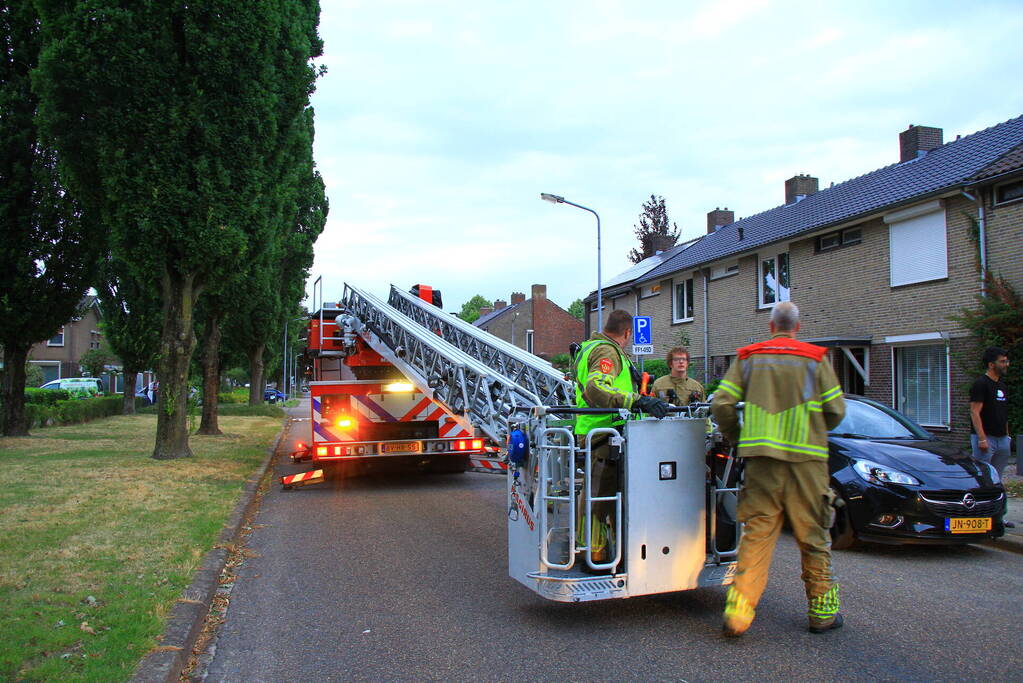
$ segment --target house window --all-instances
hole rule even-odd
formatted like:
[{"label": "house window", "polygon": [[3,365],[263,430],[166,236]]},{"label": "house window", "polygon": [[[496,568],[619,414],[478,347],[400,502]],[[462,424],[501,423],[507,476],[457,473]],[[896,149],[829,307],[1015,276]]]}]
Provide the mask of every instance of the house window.
[{"label": "house window", "polygon": [[790,299],[789,255],[786,251],[775,255],[771,255],[760,259],[759,272],[759,291],[761,307],[769,307],[781,301],[786,301]]},{"label": "house window", "polygon": [[859,244],[862,240],[862,232],[861,228],[850,228],[844,230],[832,232],[818,237],[816,241],[816,251],[821,252],[828,251],[840,247],[855,244]]},{"label": "house window", "polygon": [[63,325],[57,333],[47,341],[47,346],[57,346],[61,347],[64,346],[64,328]]},{"label": "house window", "polygon": [[60,361],[30,361],[33,365],[37,365],[42,370],[43,378],[42,384],[60,378]]},{"label": "house window", "polygon": [[534,330],[530,329],[526,331],[526,351],[530,353],[534,352],[533,346],[534,344]]},{"label": "house window", "polygon": [[899,410],[920,424],[928,426],[948,427],[950,419],[949,410],[948,348],[943,344],[937,345],[918,345],[894,348],[896,381],[895,380],[896,404]]},{"label": "house window", "polygon": [[693,320],[693,304],[694,282],[693,278],[689,278],[674,284],[673,309],[673,322],[683,322]]},{"label": "house window", "polygon": [[100,349],[100,333],[94,330],[90,332],[90,349]]},{"label": "house window", "polygon": [[884,220],[889,224],[890,240],[890,283],[892,287],[946,278],[948,276],[946,226],[945,212],[940,201],[933,201],[926,204],[885,215]]},{"label": "house window", "polygon": [[738,273],[738,260],[715,265],[711,267],[710,280],[718,279],[733,275]]},{"label": "house window", "polygon": [[1023,199],[1023,181],[1016,181],[996,187],[995,192],[995,203],[998,204]]},{"label": "house window", "polygon": [[654,285],[642,286],[640,296],[642,298],[646,298],[658,295],[660,292],[660,284],[652,284]]}]

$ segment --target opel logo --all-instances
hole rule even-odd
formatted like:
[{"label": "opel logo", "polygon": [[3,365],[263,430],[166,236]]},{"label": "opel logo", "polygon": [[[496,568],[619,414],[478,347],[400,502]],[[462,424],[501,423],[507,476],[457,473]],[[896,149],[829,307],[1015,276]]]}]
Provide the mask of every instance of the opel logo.
[{"label": "opel logo", "polygon": [[976,505],[976,501],[974,497],[971,493],[967,492],[963,497],[962,501],[962,505],[967,509],[972,509]]}]

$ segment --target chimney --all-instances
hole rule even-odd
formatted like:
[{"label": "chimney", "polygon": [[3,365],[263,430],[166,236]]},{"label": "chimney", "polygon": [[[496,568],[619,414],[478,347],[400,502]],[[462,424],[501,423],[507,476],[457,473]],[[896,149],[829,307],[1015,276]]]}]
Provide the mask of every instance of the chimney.
[{"label": "chimney", "polygon": [[533,284],[531,290],[531,297],[534,302],[541,299],[546,299],[547,295],[547,286],[544,284]]},{"label": "chimney", "polygon": [[911,124],[908,129],[900,133],[899,137],[900,147],[900,163],[915,159],[926,154],[930,150],[940,147],[943,143],[943,129],[925,126],[915,126]]},{"label": "chimney", "polygon": [[495,311],[503,308],[507,306],[508,304],[506,301],[502,300],[495,300],[494,305],[494,309]]},{"label": "chimney", "polygon": [[655,235],[650,237],[651,242],[650,243],[654,254],[666,251],[672,248],[675,244],[675,240],[669,236],[663,235]]},{"label": "chimney", "polygon": [[785,204],[787,205],[795,203],[817,192],[818,190],[818,179],[809,175],[801,174],[788,179],[785,183]]},{"label": "chimney", "polygon": [[481,307],[479,310],[479,317],[481,318],[493,312],[495,308],[487,306],[489,307]]},{"label": "chimney", "polygon": [[510,303],[513,305],[525,302],[525,297],[524,293],[518,292],[512,292],[510,299]]},{"label": "chimney", "polygon": [[724,209],[716,208],[712,211],[707,213],[707,233],[710,234],[722,227],[735,222],[734,216],[734,212],[729,210],[725,207]]}]

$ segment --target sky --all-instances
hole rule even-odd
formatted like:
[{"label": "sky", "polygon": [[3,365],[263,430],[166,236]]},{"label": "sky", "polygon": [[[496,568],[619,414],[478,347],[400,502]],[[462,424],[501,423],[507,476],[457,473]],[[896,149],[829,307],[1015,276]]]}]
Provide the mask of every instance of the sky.
[{"label": "sky", "polygon": [[652,195],[663,196],[684,240],[706,233],[706,212],[727,206],[738,219],[784,204],[784,180],[802,172],[819,178],[821,189],[899,161],[898,134],[911,124],[942,127],[946,142],[1023,114],[1023,2],[877,1],[838,2],[763,0],[724,2],[593,2],[321,0],[325,75],[317,82],[315,158],[331,203],[326,228],[317,243],[310,281],[322,276],[324,299],[340,299],[345,282],[385,298],[391,283],[405,289],[421,282],[443,291],[444,309],[457,312],[472,295],[508,300],[512,292],[530,293],[531,284],[547,284],[549,298],[565,308],[597,287],[597,233],[595,216],[577,208],[540,201],[542,191],[559,195],[600,213],[603,281],[626,269],[642,204]]}]

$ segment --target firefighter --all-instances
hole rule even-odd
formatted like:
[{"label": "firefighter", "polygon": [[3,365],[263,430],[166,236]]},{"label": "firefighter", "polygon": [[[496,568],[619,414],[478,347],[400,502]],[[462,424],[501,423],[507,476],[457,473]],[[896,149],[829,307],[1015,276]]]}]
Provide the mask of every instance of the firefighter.
[{"label": "firefighter", "polygon": [[[738,519],[745,525],[739,549],[736,574],[726,599],[723,628],[726,635],[739,636],[748,629],[767,581],[772,554],[786,514],[800,548],[810,631],[818,634],[842,626],[843,618],[839,611],[839,587],[832,574],[829,531],[834,496],[829,487],[827,432],[841,421],[845,412],[843,393],[823,348],[798,341],[799,309],[789,301],[775,304],[770,321],[771,339],[738,349],[736,361],[723,378],[712,402],[712,412],[723,435],[738,446],[738,456],[745,459],[745,479],[739,496]],[[742,429],[737,422],[736,402],[745,401]]]},{"label": "firefighter", "polygon": [[[581,345],[574,358],[573,373],[576,389],[576,406],[581,407],[612,408],[640,411],[661,419],[667,415],[669,404],[659,399],[639,394],[634,384],[631,362],[623,349],[632,335],[632,315],[623,310],[615,310],[609,315],[603,333],[594,333],[592,337]],[[618,485],[617,449],[613,454],[608,434],[595,436],[592,443],[591,497],[614,495]],[[591,537],[591,551],[594,564],[604,564],[612,560],[614,530],[610,521],[615,509],[613,502],[600,502],[592,504]],[[590,430],[603,427],[621,428],[625,423],[618,415],[577,415],[574,431],[581,444]],[[585,545],[585,510],[582,496],[580,496],[577,530],[577,545]]]},{"label": "firefighter", "polygon": [[704,388],[699,382],[687,376],[689,361],[689,351],[682,347],[675,347],[669,351],[666,358],[669,374],[658,378],[652,386],[652,391],[655,396],[675,405],[684,405],[694,402],[701,402],[705,400]]}]

